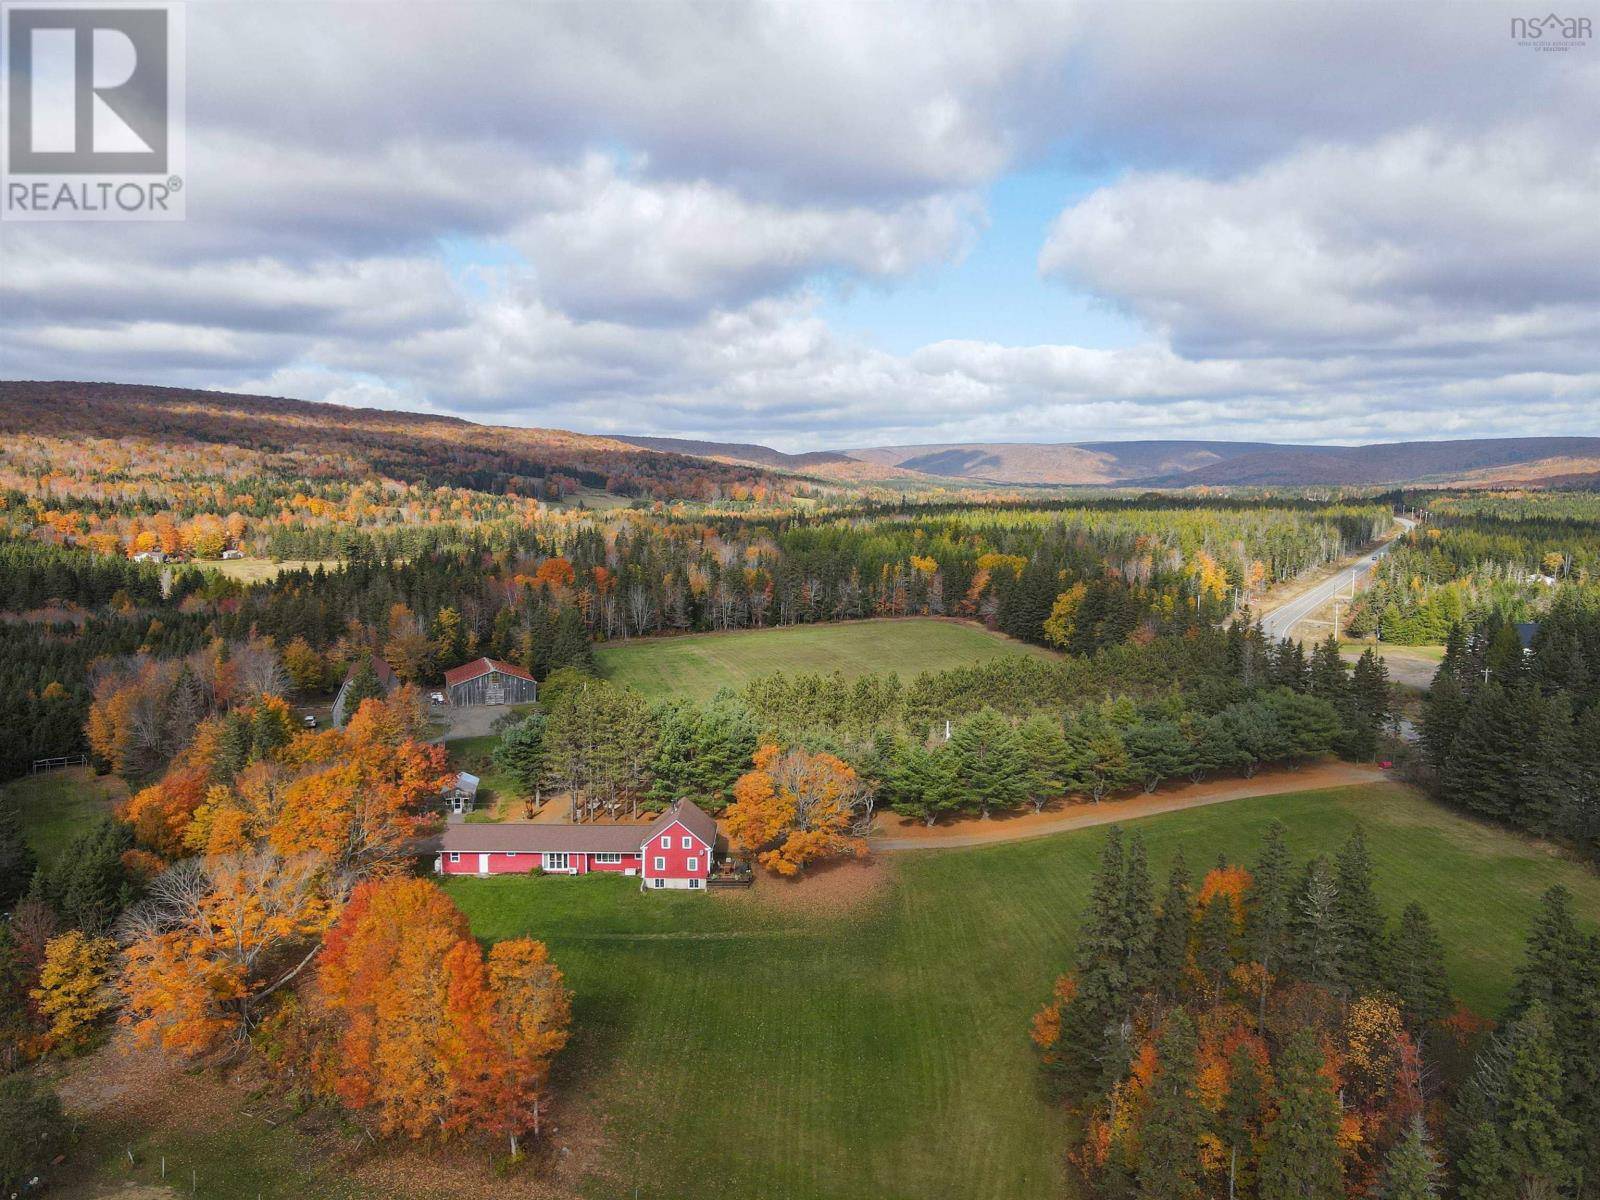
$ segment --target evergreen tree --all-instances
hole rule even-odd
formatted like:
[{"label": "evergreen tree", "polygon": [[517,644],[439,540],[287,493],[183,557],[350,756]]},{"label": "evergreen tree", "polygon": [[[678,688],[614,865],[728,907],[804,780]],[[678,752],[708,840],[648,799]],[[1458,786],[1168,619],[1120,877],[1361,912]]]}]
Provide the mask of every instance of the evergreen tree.
[{"label": "evergreen tree", "polygon": [[1154,931],[1152,948],[1156,987],[1161,998],[1169,1003],[1181,997],[1184,987],[1193,923],[1193,915],[1190,894],[1191,881],[1181,849],[1174,856],[1170,867],[1166,889]]},{"label": "evergreen tree", "polygon": [[1201,907],[1196,934],[1196,965],[1205,977],[1213,996],[1220,996],[1233,962],[1235,928],[1232,904],[1227,895],[1217,894]]},{"label": "evergreen tree", "polygon": [[961,802],[961,793],[956,777],[954,756],[944,743],[933,748],[914,743],[901,745],[895,752],[887,782],[891,808],[898,813],[933,825],[942,814],[959,809]]},{"label": "evergreen tree", "polygon": [[1428,1143],[1426,1126],[1418,1114],[1410,1122],[1401,1136],[1391,1147],[1385,1158],[1381,1185],[1378,1194],[1381,1200],[1435,1200],[1438,1196],[1437,1179],[1439,1172],[1439,1164]]},{"label": "evergreen tree", "polygon": [[1198,1148],[1205,1123],[1205,1111],[1195,1091],[1197,1042],[1192,1021],[1182,1009],[1175,1009],[1168,1018],[1157,1044],[1158,1073],[1152,1083],[1148,1112],[1142,1129],[1136,1178],[1138,1200],[1200,1200],[1204,1196],[1203,1171]]},{"label": "evergreen tree", "polygon": [[1518,804],[1511,818],[1520,827],[1544,836],[1556,828],[1561,814],[1569,811],[1582,786],[1582,760],[1577,741],[1570,697],[1562,692],[1546,700],[1539,700],[1537,692],[1530,688],[1527,694],[1535,706],[1530,716],[1535,730],[1532,743],[1523,757],[1523,775]]},{"label": "evergreen tree", "polygon": [[1135,832],[1128,840],[1127,854],[1122,895],[1125,974],[1130,1000],[1141,996],[1152,986],[1155,976],[1155,914],[1153,904],[1153,889],[1143,837]]},{"label": "evergreen tree", "polygon": [[964,796],[986,818],[991,811],[1006,811],[1022,803],[1026,790],[1026,763],[1009,722],[994,708],[986,706],[957,729],[948,746],[955,762],[957,780]]},{"label": "evergreen tree", "polygon": [[512,777],[525,797],[536,797],[544,776],[546,760],[545,732],[547,721],[542,711],[533,710],[504,732],[493,752],[493,761],[496,768]]},{"label": "evergreen tree", "polygon": [[14,797],[0,793],[0,913],[8,913],[26,893],[38,861],[22,832],[20,809]]},{"label": "evergreen tree", "polygon": [[1301,978],[1337,992],[1343,985],[1342,968],[1345,958],[1337,909],[1338,891],[1334,875],[1324,858],[1318,857],[1308,862],[1294,902],[1290,926],[1289,964]]},{"label": "evergreen tree", "polygon": [[1441,785],[1444,797],[1479,814],[1498,820],[1511,820],[1519,808],[1524,748],[1529,744],[1527,697],[1517,698],[1493,681],[1477,690],[1462,721],[1442,772]]},{"label": "evergreen tree", "polygon": [[1048,801],[1062,794],[1066,785],[1068,751],[1061,723],[1054,715],[1040,712],[1030,717],[1016,730],[1017,744],[1025,762],[1024,798],[1039,813]]},{"label": "evergreen tree", "polygon": [[342,713],[346,721],[358,711],[362,702],[368,699],[383,699],[386,694],[379,680],[370,655],[363,655],[357,663],[346,690]]},{"label": "evergreen tree", "polygon": [[1445,1016],[1450,1008],[1450,997],[1442,942],[1427,912],[1415,901],[1402,912],[1389,954],[1388,985],[1399,1000],[1406,1020],[1415,1029],[1421,1029]]},{"label": "evergreen tree", "polygon": [[1424,704],[1419,734],[1425,760],[1435,779],[1441,781],[1451,757],[1451,751],[1467,711],[1467,703],[1456,671],[1447,660],[1434,677]]},{"label": "evergreen tree", "polygon": [[1576,1132],[1562,1110],[1563,1081],[1561,1063],[1549,1015],[1542,1001],[1535,1001],[1513,1026],[1509,1040],[1510,1056],[1506,1078],[1506,1093],[1501,1106],[1501,1141],[1505,1172],[1515,1181],[1518,1195],[1556,1195],[1576,1174],[1566,1156]]},{"label": "evergreen tree", "polygon": [[1293,863],[1286,844],[1286,826],[1275,818],[1267,828],[1260,854],[1252,869],[1251,885],[1246,897],[1246,936],[1250,954],[1270,972],[1278,971],[1288,945],[1294,910]]},{"label": "evergreen tree", "polygon": [[1336,865],[1336,893],[1334,911],[1340,951],[1339,977],[1344,985],[1356,994],[1367,994],[1381,982],[1385,973],[1385,924],[1373,886],[1373,868],[1363,832],[1359,824],[1338,855]]},{"label": "evergreen tree", "polygon": [[65,920],[90,934],[105,934],[115,918],[132,899],[132,886],[122,862],[122,855],[134,846],[130,828],[108,817],[75,837],[47,872],[39,872],[35,883],[43,899]]},{"label": "evergreen tree", "polygon": [[1265,1100],[1265,1086],[1255,1054],[1246,1043],[1236,1046],[1229,1059],[1228,1089],[1218,1116],[1218,1139],[1227,1157],[1228,1196],[1247,1197],[1253,1194],[1258,1173],[1260,1142]]},{"label": "evergreen tree", "polygon": [[1124,732],[1124,744],[1129,758],[1130,772],[1134,780],[1142,784],[1146,792],[1152,792],[1164,780],[1182,777],[1191,771],[1196,761],[1194,750],[1179,724],[1169,720],[1145,720],[1137,722]]},{"label": "evergreen tree", "polygon": [[1384,660],[1369,646],[1356,663],[1352,674],[1350,711],[1353,723],[1347,722],[1345,750],[1349,758],[1359,761],[1368,761],[1376,755],[1379,736],[1389,723],[1393,707],[1392,692]]},{"label": "evergreen tree", "polygon": [[1129,1054],[1123,1025],[1130,1002],[1124,955],[1126,934],[1124,901],[1126,852],[1121,827],[1113,826],[1107,835],[1093,883],[1075,960],[1078,993],[1064,1012],[1061,1035],[1062,1061],[1070,1085],[1080,1096],[1105,1091],[1124,1074]]},{"label": "evergreen tree", "polygon": [[1338,1097],[1328,1079],[1322,1073],[1323,1062],[1314,1029],[1302,1028],[1293,1035],[1278,1059],[1275,1095],[1276,1116],[1265,1131],[1266,1145],[1260,1162],[1260,1200],[1343,1200],[1344,1192],[1339,1146],[1341,1112]]}]

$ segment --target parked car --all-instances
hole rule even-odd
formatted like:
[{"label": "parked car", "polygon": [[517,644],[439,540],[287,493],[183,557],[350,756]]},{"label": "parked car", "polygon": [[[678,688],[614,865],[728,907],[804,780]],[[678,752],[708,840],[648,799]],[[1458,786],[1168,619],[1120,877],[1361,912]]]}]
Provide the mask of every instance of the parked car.
[{"label": "parked car", "polygon": [[316,728],[318,724],[317,718],[311,714],[303,714],[302,723],[305,728]]},{"label": "parked car", "polygon": [[435,691],[430,694],[430,701],[443,706],[446,702],[446,696],[441,692]]},{"label": "parked car", "polygon": [[1392,760],[1384,759],[1386,760],[1379,760],[1378,767],[1383,770],[1388,770],[1393,768]]}]

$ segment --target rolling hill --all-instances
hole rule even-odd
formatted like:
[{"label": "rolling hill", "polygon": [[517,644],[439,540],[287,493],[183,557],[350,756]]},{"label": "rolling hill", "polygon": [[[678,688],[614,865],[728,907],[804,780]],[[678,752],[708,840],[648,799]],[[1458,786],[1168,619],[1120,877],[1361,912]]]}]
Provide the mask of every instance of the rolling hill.
[{"label": "rolling hill", "polygon": [[1524,438],[1379,443],[1357,446],[1298,445],[1200,440],[1058,443],[952,443],[854,448],[842,451],[786,453],[758,445],[646,438],[621,440],[739,463],[837,479],[919,478],[925,481],[1046,486],[1194,487],[1375,486],[1402,484],[1460,484],[1468,486],[1585,486],[1600,478],[1600,437],[1534,437]]}]

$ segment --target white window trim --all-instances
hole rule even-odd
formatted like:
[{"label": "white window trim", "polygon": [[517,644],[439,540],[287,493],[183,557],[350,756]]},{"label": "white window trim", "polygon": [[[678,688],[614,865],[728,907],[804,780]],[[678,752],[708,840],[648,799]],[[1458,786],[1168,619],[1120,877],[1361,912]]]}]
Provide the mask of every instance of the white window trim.
[{"label": "white window trim", "polygon": [[660,878],[655,878],[653,882],[654,888],[664,888],[664,880]]},{"label": "white window trim", "polygon": [[607,864],[620,865],[623,856],[619,853],[609,852],[598,852],[593,855],[594,861],[598,864]]},{"label": "white window trim", "polygon": [[687,861],[686,868],[689,872],[693,873],[698,872],[698,857],[690,857]]},{"label": "white window trim", "polygon": [[657,871],[664,871],[666,868],[666,859],[662,856],[656,856],[654,860],[654,869]]},{"label": "white window trim", "polygon": [[519,852],[513,851],[511,851],[506,853],[507,858],[514,858],[518,857]]},{"label": "white window trim", "polygon": [[661,837],[661,849],[671,849],[671,834],[666,834]]},{"label": "white window trim", "polygon": [[459,863],[461,859],[461,856],[459,852],[450,852],[449,859],[451,863]]},{"label": "white window trim", "polygon": [[544,870],[558,870],[563,871],[571,869],[570,852],[544,852],[542,861]]},{"label": "white window trim", "polygon": [[681,848],[685,850],[693,849],[694,841],[692,837],[688,836],[683,836],[681,840]]}]

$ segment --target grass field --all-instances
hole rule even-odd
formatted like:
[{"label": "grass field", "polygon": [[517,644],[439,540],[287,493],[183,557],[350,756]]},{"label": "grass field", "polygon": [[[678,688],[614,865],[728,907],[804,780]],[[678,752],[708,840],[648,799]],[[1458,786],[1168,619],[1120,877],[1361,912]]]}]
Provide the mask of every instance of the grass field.
[{"label": "grass field", "polygon": [[653,699],[677,694],[704,701],[724,686],[738,689],[758,676],[778,672],[841,672],[848,678],[894,671],[906,682],[920,672],[984,662],[1012,653],[1043,655],[1050,653],[975,626],[951,621],[913,618],[888,619],[642,640],[599,647],[595,653],[600,671],[608,679],[631,686]]},{"label": "grass field", "polygon": [[18,779],[4,785],[4,792],[17,800],[25,836],[42,864],[49,864],[77,834],[111,811],[112,803],[127,796],[126,786],[115,776],[96,776],[89,767],[76,767]]},{"label": "grass field", "polygon": [[[547,941],[575,991],[575,1039],[562,1064],[560,1087],[588,1106],[606,1133],[607,1150],[583,1184],[592,1197],[949,1197],[1015,1200],[1060,1195],[1061,1120],[1041,1099],[1025,1024],[1070,956],[1102,829],[991,847],[889,856],[883,892],[850,915],[816,916],[728,896],[640,895],[627,880],[518,878],[452,880],[450,890],[486,940],[528,932]],[[1394,912],[1413,898],[1425,904],[1443,932],[1454,987],[1473,1007],[1491,1012],[1503,998],[1538,896],[1555,881],[1571,886],[1588,921],[1600,920],[1600,877],[1526,841],[1467,821],[1396,785],[1380,785],[1238,801],[1129,823],[1145,835],[1158,873],[1180,846],[1193,866],[1209,864],[1220,850],[1248,862],[1274,815],[1288,822],[1296,855],[1334,851],[1359,818],[1367,828],[1384,902]]]},{"label": "grass field", "polygon": [[233,560],[206,560],[196,564],[206,569],[213,570],[231,579],[248,584],[274,579],[281,573],[302,568],[315,569],[319,564],[331,572],[342,565],[342,560],[286,560],[278,562],[268,559],[245,558]]}]

